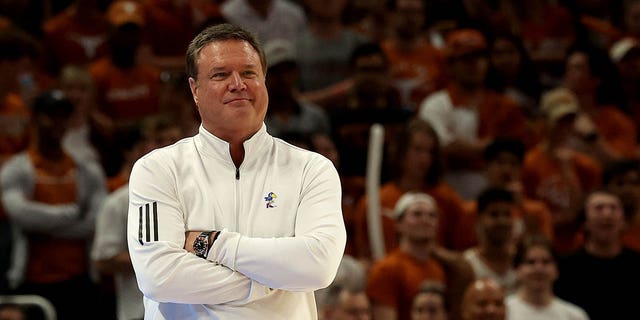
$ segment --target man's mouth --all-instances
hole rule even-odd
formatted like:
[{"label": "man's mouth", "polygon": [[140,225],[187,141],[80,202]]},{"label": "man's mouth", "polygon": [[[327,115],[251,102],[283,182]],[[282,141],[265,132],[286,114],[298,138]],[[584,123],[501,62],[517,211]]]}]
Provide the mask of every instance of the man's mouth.
[{"label": "man's mouth", "polygon": [[233,98],[225,101],[224,104],[227,104],[242,101],[252,101],[248,98],[244,97],[239,97],[237,98]]}]

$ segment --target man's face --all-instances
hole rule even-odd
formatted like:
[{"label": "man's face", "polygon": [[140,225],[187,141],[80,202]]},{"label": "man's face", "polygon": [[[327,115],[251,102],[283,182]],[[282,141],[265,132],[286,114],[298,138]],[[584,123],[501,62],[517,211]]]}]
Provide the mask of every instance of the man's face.
[{"label": "man's face", "polygon": [[442,296],[435,293],[419,293],[414,299],[411,314],[411,320],[444,320],[447,318],[447,314]]},{"label": "man's face", "polygon": [[558,271],[552,255],[547,249],[541,246],[534,246],[529,248],[528,248],[524,258],[521,264],[517,269],[518,279],[523,286],[536,292],[542,292],[550,288],[558,275]]},{"label": "man's face", "polygon": [[436,238],[439,219],[439,214],[437,208],[430,204],[420,201],[408,206],[403,215],[399,219],[397,225],[398,231],[402,236],[414,241],[431,241]]},{"label": "man's face", "polygon": [[478,225],[480,233],[489,243],[491,245],[500,246],[512,239],[514,219],[513,210],[514,203],[503,201],[497,201],[489,204],[484,211],[478,214]]},{"label": "man's face", "polygon": [[435,140],[428,133],[421,131],[417,131],[412,134],[408,143],[407,151],[404,159],[404,163],[403,167],[406,175],[410,175],[417,178],[424,178],[428,173],[431,167],[436,159],[433,159],[433,154],[435,146]]},{"label": "man's face", "polygon": [[520,53],[514,44],[505,38],[499,39],[494,42],[491,52],[491,61],[495,68],[502,74],[510,78],[516,77],[520,68],[521,60]]},{"label": "man's face", "polygon": [[200,51],[196,65],[198,72],[197,79],[190,78],[189,83],[194,99],[201,116],[204,128],[218,137],[227,141],[240,139],[244,141],[260,129],[267,110],[268,100],[264,71],[262,67],[259,55],[250,44],[244,41],[230,40],[210,42]]},{"label": "man's face", "polygon": [[371,320],[371,313],[369,300],[364,292],[352,293],[347,290],[343,290],[340,295],[338,304],[335,309],[328,318],[328,320]]},{"label": "man's face", "polygon": [[589,234],[589,237],[595,241],[604,242],[612,242],[619,241],[620,234],[624,228],[625,224],[624,217],[624,211],[621,202],[617,196],[603,192],[596,192],[587,198],[585,208],[586,218],[585,227]]},{"label": "man's face", "polygon": [[598,84],[598,79],[593,76],[589,65],[589,58],[584,52],[574,52],[568,57],[565,68],[565,73],[563,83],[566,87],[576,93],[580,93],[594,90]]},{"label": "man's face", "polygon": [[502,152],[486,164],[486,175],[491,185],[502,188],[508,188],[513,182],[520,181],[521,165],[520,161],[516,155],[508,152]]},{"label": "man's face", "polygon": [[382,55],[372,54],[373,55],[363,56],[357,58],[353,67],[353,77],[357,91],[373,95],[378,95],[385,92],[386,89],[390,86],[389,81],[387,63]]},{"label": "man's face", "polygon": [[272,108],[277,107],[277,104],[282,101],[293,97],[297,79],[298,69],[295,62],[286,61],[286,62],[279,63],[273,66],[268,68],[268,75],[266,79],[266,83],[270,98]]},{"label": "man's face", "polygon": [[34,116],[37,123],[39,139],[42,141],[47,141],[47,144],[56,144],[60,143],[69,126],[70,121],[68,115],[56,115],[58,114],[49,115],[41,113]]},{"label": "man's face", "polygon": [[504,303],[504,291],[494,282],[485,280],[481,280],[475,282],[465,295],[462,308],[462,316],[464,320],[504,320],[506,316],[506,309]]},{"label": "man's face", "polygon": [[402,37],[411,37],[420,33],[424,25],[425,19],[424,5],[422,0],[396,0],[396,8],[395,13],[396,27],[398,34]]},{"label": "man's face", "polygon": [[464,55],[453,59],[450,64],[452,74],[454,79],[463,86],[467,86],[474,87],[483,85],[489,68],[489,59],[483,52],[477,52]]}]

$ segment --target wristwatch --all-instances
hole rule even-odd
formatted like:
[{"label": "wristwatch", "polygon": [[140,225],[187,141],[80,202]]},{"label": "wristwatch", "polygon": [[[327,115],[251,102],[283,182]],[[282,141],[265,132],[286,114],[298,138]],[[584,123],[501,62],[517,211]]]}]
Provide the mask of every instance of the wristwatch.
[{"label": "wristwatch", "polygon": [[194,242],[193,247],[195,255],[201,258],[205,259],[208,253],[210,247],[209,238],[210,238],[210,234],[214,232],[215,231],[205,231],[198,235]]}]

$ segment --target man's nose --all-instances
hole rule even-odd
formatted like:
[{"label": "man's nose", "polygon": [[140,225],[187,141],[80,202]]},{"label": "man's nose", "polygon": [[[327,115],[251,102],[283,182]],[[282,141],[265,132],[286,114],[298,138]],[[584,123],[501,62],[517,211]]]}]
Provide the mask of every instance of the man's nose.
[{"label": "man's nose", "polygon": [[229,90],[231,91],[244,90],[246,89],[246,85],[243,79],[239,73],[234,71],[231,75],[230,79]]}]

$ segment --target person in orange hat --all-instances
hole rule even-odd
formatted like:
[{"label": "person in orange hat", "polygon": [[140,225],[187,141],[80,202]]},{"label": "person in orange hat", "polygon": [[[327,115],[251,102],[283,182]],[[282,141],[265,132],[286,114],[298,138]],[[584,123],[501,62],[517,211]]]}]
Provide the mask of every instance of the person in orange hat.
[{"label": "person in orange hat", "polygon": [[[140,48],[144,43],[145,16],[143,7],[138,1],[120,0],[112,3],[107,10],[107,18],[111,26],[111,32],[108,40],[109,48],[109,55],[89,65],[89,70],[95,83],[96,95],[98,105],[100,124],[107,142],[100,154],[109,155],[118,154],[108,145],[116,126],[126,126],[140,120],[145,117],[157,114],[160,110],[160,72],[156,67],[141,61],[138,56]],[[110,159],[106,157],[103,163],[107,175],[112,176],[119,168],[121,159]]]},{"label": "person in orange hat", "polygon": [[480,31],[473,29],[459,29],[449,33],[446,44],[445,53],[447,58],[450,81],[448,87],[430,95],[422,102],[419,111],[419,116],[430,123],[437,133],[442,144],[445,157],[450,169],[445,178],[463,198],[472,199],[476,197],[485,183],[482,168],[482,152],[488,143],[498,136],[507,136],[517,138],[530,145],[534,139],[533,130],[528,127],[524,113],[513,100],[488,88],[486,84],[489,62],[486,39]]}]

